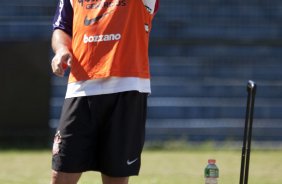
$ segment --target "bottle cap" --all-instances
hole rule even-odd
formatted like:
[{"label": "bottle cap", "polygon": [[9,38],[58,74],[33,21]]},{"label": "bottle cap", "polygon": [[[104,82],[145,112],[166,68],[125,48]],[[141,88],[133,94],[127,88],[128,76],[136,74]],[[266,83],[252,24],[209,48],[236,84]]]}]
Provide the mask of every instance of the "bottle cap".
[{"label": "bottle cap", "polygon": [[214,159],[209,159],[208,162],[210,164],[215,164],[216,162],[216,160]]}]

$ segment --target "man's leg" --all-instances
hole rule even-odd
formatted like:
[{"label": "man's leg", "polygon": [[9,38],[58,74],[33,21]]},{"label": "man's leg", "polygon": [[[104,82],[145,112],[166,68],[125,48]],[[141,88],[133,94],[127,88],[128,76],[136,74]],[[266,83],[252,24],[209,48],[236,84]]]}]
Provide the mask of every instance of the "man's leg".
[{"label": "man's leg", "polygon": [[52,173],[51,183],[49,184],[77,184],[78,181],[82,173],[70,173],[58,172],[53,170]]},{"label": "man's leg", "polygon": [[93,126],[90,120],[90,116],[89,111],[88,102],[86,97],[80,97],[78,98],[70,98],[65,100],[59,125],[56,133],[54,139],[53,147],[52,164],[52,173],[51,184],[77,184],[78,181],[82,173],[83,172],[90,169],[90,162],[95,155],[92,150],[91,146],[92,144],[91,135],[95,134],[91,131]]},{"label": "man's leg", "polygon": [[112,177],[102,174],[102,178],[103,184],[128,184],[129,177]]}]

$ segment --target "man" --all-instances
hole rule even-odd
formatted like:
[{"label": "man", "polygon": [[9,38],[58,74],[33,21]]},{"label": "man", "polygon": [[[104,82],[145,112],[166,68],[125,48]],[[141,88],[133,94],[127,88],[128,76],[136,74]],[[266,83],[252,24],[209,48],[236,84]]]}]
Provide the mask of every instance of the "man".
[{"label": "man", "polygon": [[149,34],[151,30],[152,20],[158,8],[158,0],[60,0],[53,23],[52,47],[55,55],[52,61],[52,71],[58,76],[63,76],[66,69],[70,66],[70,73],[65,100],[58,128],[53,142],[52,175],[51,184],[76,184],[83,172],[88,171],[97,171],[101,172],[103,184],[128,184],[129,176],[138,175],[140,169],[141,157],[144,142],[147,95],[150,91],[150,79],[148,59],[148,52]]}]

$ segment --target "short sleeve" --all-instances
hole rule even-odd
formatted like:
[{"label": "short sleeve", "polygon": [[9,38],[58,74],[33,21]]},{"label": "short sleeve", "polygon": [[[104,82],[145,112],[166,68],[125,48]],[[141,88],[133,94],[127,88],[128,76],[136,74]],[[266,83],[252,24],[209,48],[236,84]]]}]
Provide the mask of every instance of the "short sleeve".
[{"label": "short sleeve", "polygon": [[59,0],[55,14],[53,21],[53,30],[57,29],[61,29],[62,30],[71,36],[72,36],[72,32],[73,16],[73,9],[70,0]]},{"label": "short sleeve", "polygon": [[152,14],[156,14],[157,10],[158,12],[159,4],[159,0],[143,0],[143,2],[148,11]]}]

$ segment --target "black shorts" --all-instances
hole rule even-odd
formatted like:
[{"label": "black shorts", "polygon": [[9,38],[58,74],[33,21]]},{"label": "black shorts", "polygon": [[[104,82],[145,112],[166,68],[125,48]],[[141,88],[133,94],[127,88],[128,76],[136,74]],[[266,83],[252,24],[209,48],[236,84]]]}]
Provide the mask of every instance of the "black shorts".
[{"label": "black shorts", "polygon": [[140,169],[141,159],[141,154],[144,144],[147,101],[147,94],[133,91],[101,95],[71,98],[65,100],[59,125],[54,140],[53,148],[52,169],[56,171],[71,173],[78,173],[92,170],[97,171],[109,176],[116,177],[122,177],[138,175]]}]

